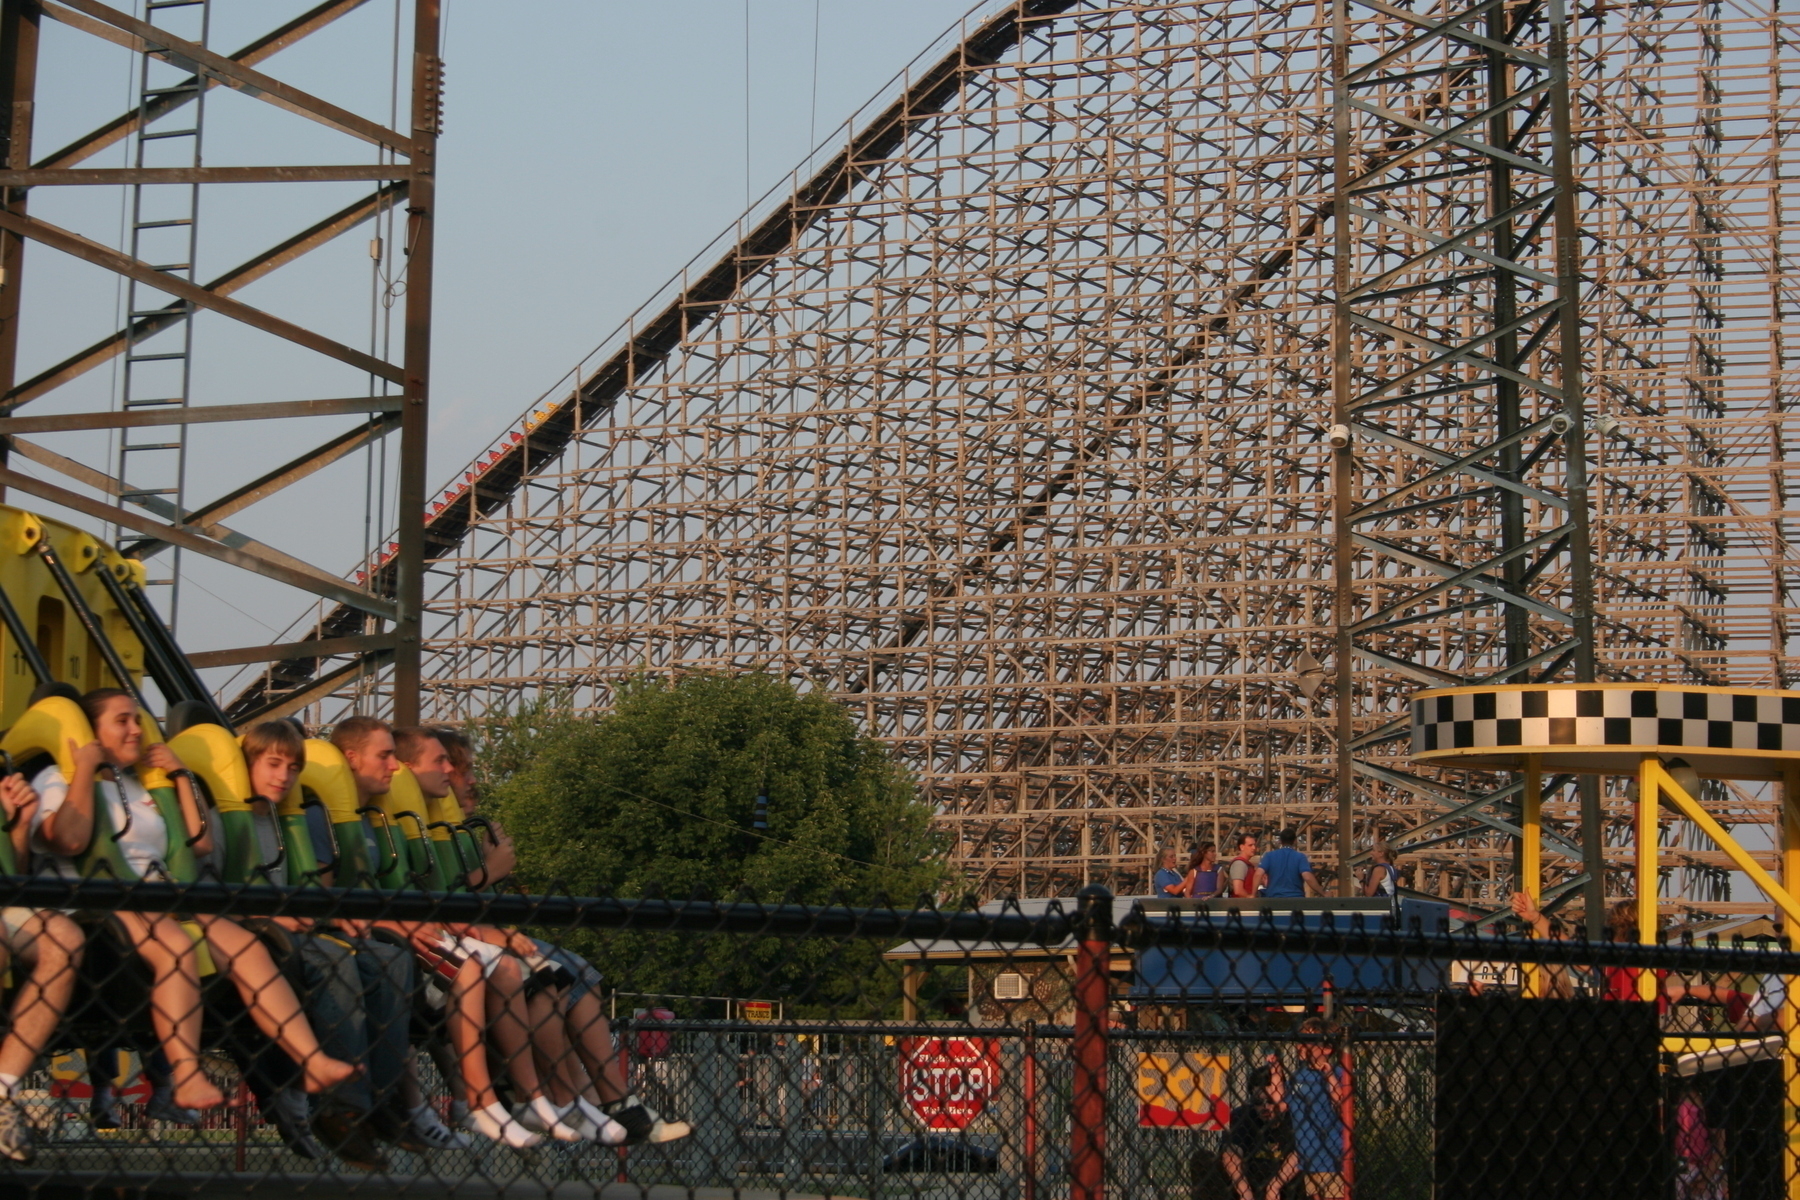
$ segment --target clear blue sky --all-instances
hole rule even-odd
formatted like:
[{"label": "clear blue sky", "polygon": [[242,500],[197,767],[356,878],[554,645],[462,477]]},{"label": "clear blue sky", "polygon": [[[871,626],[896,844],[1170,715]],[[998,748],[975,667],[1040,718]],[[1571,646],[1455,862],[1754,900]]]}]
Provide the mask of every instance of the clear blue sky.
[{"label": "clear blue sky", "polygon": [[[594,0],[447,0],[447,101],[440,174],[431,480],[441,483],[492,439],[744,209],[746,195],[761,196],[911,60],[964,17],[972,0],[693,0],[649,4]],[[210,314],[196,327],[195,404],[359,395],[362,378]],[[396,0],[376,0],[262,67],[269,73],[375,119],[388,117]],[[34,246],[25,263],[21,379],[113,330],[121,299],[112,276]],[[46,20],[34,146],[40,156],[128,107],[134,94],[129,55]],[[238,294],[245,301],[367,347],[374,308],[366,227]],[[347,569],[362,553],[365,463],[360,457],[234,519],[234,526],[335,571]],[[209,277],[362,194],[364,184],[207,188],[200,221],[199,275]],[[216,89],[207,100],[207,164],[371,161],[369,148],[247,98]],[[190,650],[263,642],[299,613],[294,593],[190,556],[181,633]],[[194,433],[188,502],[203,502],[343,427],[339,422],[204,426]],[[112,246],[120,245],[124,189],[37,189],[31,212]],[[210,45],[229,52],[311,4],[312,0],[214,0]],[[29,412],[112,408],[117,391],[116,371],[99,370]],[[36,439],[97,466],[106,460],[105,436],[63,434]],[[123,166],[122,147],[84,165]]]}]

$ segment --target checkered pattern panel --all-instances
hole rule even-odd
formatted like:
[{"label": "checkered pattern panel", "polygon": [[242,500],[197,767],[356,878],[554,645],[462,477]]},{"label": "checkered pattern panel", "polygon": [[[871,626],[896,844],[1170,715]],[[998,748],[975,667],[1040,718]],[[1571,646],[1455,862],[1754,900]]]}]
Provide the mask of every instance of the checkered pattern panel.
[{"label": "checkered pattern panel", "polygon": [[1412,752],[1482,747],[1649,745],[1693,748],[1800,752],[1800,697],[1659,690],[1595,689],[1558,689],[1539,691],[1471,692],[1418,699],[1412,705]]}]

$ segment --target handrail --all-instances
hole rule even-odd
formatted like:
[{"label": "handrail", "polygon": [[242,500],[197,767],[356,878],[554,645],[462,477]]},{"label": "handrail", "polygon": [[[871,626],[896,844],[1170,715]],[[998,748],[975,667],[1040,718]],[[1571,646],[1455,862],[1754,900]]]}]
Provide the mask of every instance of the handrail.
[{"label": "handrail", "polygon": [[388,852],[393,858],[392,862],[375,869],[372,873],[376,882],[400,863],[400,852],[393,839],[393,825],[387,818],[387,814],[377,806],[367,805],[358,807],[355,811],[359,816],[375,815],[384,818],[378,826],[371,822],[371,827],[381,830],[385,837]]},{"label": "handrail", "polygon": [[922,900],[919,908],[824,906],[482,893],[201,883],[171,884],[134,881],[77,881],[47,876],[0,876],[0,906],[115,908],[138,911],[436,921],[489,925],[606,928],[722,933],[763,931],[771,935],[996,941],[1054,945],[1068,938],[1073,921],[1055,900],[1043,914],[943,911]]},{"label": "handrail", "polygon": [[400,817],[412,818],[419,826],[417,839],[423,846],[431,874],[412,870],[409,859],[406,874],[416,883],[422,886],[434,881],[432,875],[436,872],[438,864],[425,821],[418,813],[406,810],[400,810],[391,815],[396,825]]}]

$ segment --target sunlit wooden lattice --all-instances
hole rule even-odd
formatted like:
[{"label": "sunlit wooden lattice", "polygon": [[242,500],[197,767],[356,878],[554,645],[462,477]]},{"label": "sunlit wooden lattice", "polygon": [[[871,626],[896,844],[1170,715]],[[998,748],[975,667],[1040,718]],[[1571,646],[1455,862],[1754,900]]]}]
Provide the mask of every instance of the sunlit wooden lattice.
[{"label": "sunlit wooden lattice", "polygon": [[[619,678],[641,671],[762,668],[834,693],[913,766],[979,893],[1056,894],[1091,880],[1139,892],[1157,845],[1303,823],[1321,869],[1333,868],[1332,721],[1298,689],[1293,663],[1303,647],[1327,658],[1331,631],[1330,411],[1331,189],[1330,5],[1211,0],[1203,3],[1080,4],[1036,20],[997,63],[965,62],[958,92],[781,249],[755,264],[724,308],[702,311],[677,347],[436,565],[427,704],[443,717],[477,714],[555,689],[598,708]],[[1576,12],[1572,32],[1598,632],[1599,677],[1793,686],[1784,449],[1799,433],[1786,354],[1793,126],[1800,65],[1790,19],[1753,2],[1604,4]],[[1505,900],[1512,851],[1489,830],[1453,823],[1405,861],[1408,885],[1488,905]],[[1372,786],[1359,800],[1359,838],[1414,827],[1442,809],[1409,792]],[[1413,634],[1447,662],[1503,636],[1493,610],[1457,613]],[[1719,854],[1675,849],[1670,897],[1727,912]],[[1711,799],[1734,821],[1767,819],[1761,793],[1720,790]],[[1392,38],[1386,20],[1370,16],[1352,40]],[[1473,507],[1456,536],[1493,537]],[[1370,674],[1369,695],[1418,685]],[[1546,812],[1566,829],[1572,804]]]}]

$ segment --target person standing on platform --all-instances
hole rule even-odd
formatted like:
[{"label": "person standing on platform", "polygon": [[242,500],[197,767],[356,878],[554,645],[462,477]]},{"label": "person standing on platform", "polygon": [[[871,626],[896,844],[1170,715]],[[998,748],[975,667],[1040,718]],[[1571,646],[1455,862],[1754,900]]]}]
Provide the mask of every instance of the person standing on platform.
[{"label": "person standing on platform", "polygon": [[1386,840],[1377,839],[1371,850],[1371,863],[1363,888],[1363,896],[1393,896],[1398,892],[1400,875],[1399,869],[1392,863],[1392,852]]},{"label": "person standing on platform", "polygon": [[1247,831],[1238,836],[1237,853],[1228,867],[1229,890],[1227,895],[1237,898],[1251,898],[1257,896],[1266,882],[1266,877],[1256,861],[1257,835]]},{"label": "person standing on platform", "polygon": [[1323,894],[1308,857],[1296,848],[1297,830],[1289,826],[1280,833],[1280,845],[1262,858],[1261,870],[1267,880],[1261,894],[1270,898],[1301,898]]},{"label": "person standing on platform", "polygon": [[1218,866],[1216,845],[1211,842],[1204,842],[1194,852],[1189,862],[1187,872],[1183,879],[1183,893],[1188,899],[1215,899],[1221,894],[1221,872]]},{"label": "person standing on platform", "polygon": [[1153,876],[1151,891],[1156,898],[1161,899],[1184,896],[1183,874],[1179,867],[1179,850],[1173,846],[1168,846],[1162,850],[1159,860],[1159,865]]}]

